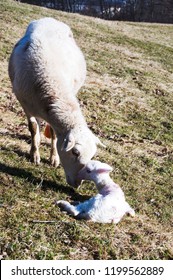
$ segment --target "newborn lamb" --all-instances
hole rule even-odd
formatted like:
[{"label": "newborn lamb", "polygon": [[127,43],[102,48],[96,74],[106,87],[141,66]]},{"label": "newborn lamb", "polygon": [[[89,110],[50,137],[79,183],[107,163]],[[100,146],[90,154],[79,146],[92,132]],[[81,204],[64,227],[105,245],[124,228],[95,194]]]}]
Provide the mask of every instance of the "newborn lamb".
[{"label": "newborn lamb", "polygon": [[132,216],[136,215],[135,214],[134,210],[130,207],[128,203],[126,202],[124,194],[119,185],[113,182],[108,173],[113,170],[109,165],[98,161],[91,160],[84,168],[79,171],[78,176],[79,184],[83,180],[89,180],[94,181],[99,192],[97,195],[84,202],[77,205],[71,205],[68,201],[61,200],[56,203],[60,208],[78,219],[83,219],[90,220],[94,222],[107,223],[118,223],[127,212]]}]

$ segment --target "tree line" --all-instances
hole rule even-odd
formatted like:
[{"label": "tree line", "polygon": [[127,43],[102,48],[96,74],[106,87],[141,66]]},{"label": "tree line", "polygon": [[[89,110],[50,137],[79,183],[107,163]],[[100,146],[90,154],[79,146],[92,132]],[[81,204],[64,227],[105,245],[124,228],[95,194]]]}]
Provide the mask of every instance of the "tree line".
[{"label": "tree line", "polygon": [[173,0],[18,0],[16,1],[42,6],[49,8],[65,11],[67,12],[78,13],[91,16],[98,17],[109,20],[120,20],[137,21],[152,22],[169,23],[173,23]]}]

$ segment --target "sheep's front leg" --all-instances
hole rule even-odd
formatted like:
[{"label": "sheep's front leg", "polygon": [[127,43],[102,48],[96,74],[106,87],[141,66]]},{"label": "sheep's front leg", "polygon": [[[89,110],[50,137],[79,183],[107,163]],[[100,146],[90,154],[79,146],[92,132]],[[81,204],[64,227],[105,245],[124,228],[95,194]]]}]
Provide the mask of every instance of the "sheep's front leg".
[{"label": "sheep's front leg", "polygon": [[31,146],[30,153],[31,161],[38,165],[40,162],[40,155],[39,151],[40,139],[40,135],[39,126],[37,121],[35,117],[28,117],[28,122],[29,130],[31,134]]},{"label": "sheep's front leg", "polygon": [[54,165],[52,166],[57,167],[59,165],[60,161],[59,156],[57,150],[57,138],[53,129],[50,126],[51,142],[51,146],[50,159],[51,165]]}]

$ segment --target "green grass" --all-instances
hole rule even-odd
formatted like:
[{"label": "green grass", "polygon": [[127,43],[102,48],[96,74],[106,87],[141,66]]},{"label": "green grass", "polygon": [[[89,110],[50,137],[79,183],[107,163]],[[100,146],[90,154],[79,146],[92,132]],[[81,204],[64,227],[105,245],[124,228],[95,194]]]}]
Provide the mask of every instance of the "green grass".
[{"label": "green grass", "polygon": [[[0,219],[0,258],[5,259],[173,259],[173,120],[173,77],[172,73],[173,59],[173,25],[120,22],[110,22],[74,14],[69,14],[29,5],[23,4],[10,0],[5,0],[0,3],[0,114]],[[83,112],[89,126],[100,138],[107,145],[107,149],[99,149],[95,158],[108,163],[113,167],[112,178],[120,184],[125,193],[127,200],[136,211],[136,218],[125,217],[118,225],[106,224],[99,224],[76,220],[62,212],[55,206],[55,200],[62,199],[83,201],[96,193],[94,185],[85,181],[79,189],[73,189],[67,185],[62,167],[55,169],[49,165],[49,141],[42,136],[41,156],[42,160],[40,166],[35,166],[30,163],[29,156],[30,139],[25,116],[20,106],[13,95],[8,75],[8,60],[13,47],[16,42],[23,34],[30,20],[51,16],[63,21],[71,26],[75,37],[86,58],[88,71],[85,86],[80,90],[79,98]],[[38,223],[38,221],[48,221],[51,223]]]}]

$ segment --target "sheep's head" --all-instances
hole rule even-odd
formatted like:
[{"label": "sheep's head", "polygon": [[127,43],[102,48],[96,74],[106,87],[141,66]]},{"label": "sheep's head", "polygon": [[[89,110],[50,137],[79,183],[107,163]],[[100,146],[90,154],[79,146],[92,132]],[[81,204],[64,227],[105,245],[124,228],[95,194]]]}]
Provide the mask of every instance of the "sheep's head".
[{"label": "sheep's head", "polygon": [[77,180],[77,175],[80,170],[87,164],[95,154],[97,150],[97,145],[100,145],[104,146],[96,136],[86,127],[78,129],[72,130],[63,138],[61,136],[58,140],[57,145],[58,151],[62,165],[64,169],[66,176],[67,183],[74,187],[75,187],[79,186],[79,182]]},{"label": "sheep's head", "polygon": [[109,171],[110,173],[113,169],[112,167],[105,163],[103,163],[99,161],[94,160],[90,160],[79,172],[77,177],[78,183],[79,184],[80,184],[82,180],[90,180],[95,182],[96,184],[96,185],[103,181],[104,180],[106,180],[107,176],[109,179]]}]

